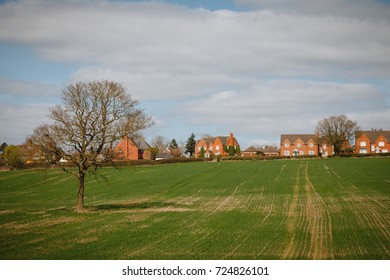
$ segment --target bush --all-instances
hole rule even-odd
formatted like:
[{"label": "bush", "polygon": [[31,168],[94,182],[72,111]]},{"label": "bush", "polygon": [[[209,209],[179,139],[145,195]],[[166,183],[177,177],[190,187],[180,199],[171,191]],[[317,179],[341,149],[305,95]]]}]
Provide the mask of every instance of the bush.
[{"label": "bush", "polygon": [[178,158],[164,159],[156,162],[156,164],[165,164],[180,163],[197,162],[211,161],[213,159],[201,158],[188,158],[180,157]]},{"label": "bush", "polygon": [[248,157],[244,156],[233,156],[223,157],[222,160],[225,161],[246,161],[250,160],[254,161],[259,160],[266,160],[283,159],[287,157],[275,156],[267,156],[259,155],[257,156]]},{"label": "bush", "polygon": [[24,164],[22,158],[22,154],[21,150],[19,146],[9,145],[11,146],[8,146],[4,149],[3,156],[5,158],[7,166],[8,166],[12,169],[15,168],[20,169],[24,167]]},{"label": "bush", "polygon": [[120,161],[112,161],[114,162],[104,164],[105,167],[112,167],[110,166],[117,167],[122,167],[137,166],[156,165],[156,161],[144,159],[140,159],[142,160],[138,160]]},{"label": "bush", "polygon": [[157,161],[142,159],[144,160],[140,160],[120,161],[115,161],[112,163],[108,163],[103,166],[105,166],[109,167],[110,166],[118,167],[139,166],[144,166],[149,165],[149,166],[165,164],[182,163],[195,162],[199,162],[210,161],[213,159],[193,158],[189,158],[180,157],[176,158],[165,159]]}]

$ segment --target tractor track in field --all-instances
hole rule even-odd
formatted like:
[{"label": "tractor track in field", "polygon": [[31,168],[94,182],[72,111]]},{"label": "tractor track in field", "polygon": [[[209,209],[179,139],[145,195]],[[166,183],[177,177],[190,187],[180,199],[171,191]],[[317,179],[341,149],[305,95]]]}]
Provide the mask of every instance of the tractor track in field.
[{"label": "tractor track in field", "polygon": [[308,162],[306,163],[305,172],[306,190],[308,194],[308,205],[311,211],[310,210],[309,215],[314,219],[310,219],[311,223],[311,240],[309,252],[312,252],[311,258],[316,259],[334,259],[333,245],[332,226],[331,217],[324,201],[320,195],[317,192],[313,184],[311,183],[308,172]]},{"label": "tractor track in field", "polygon": [[[229,195],[225,197],[222,201],[220,200],[208,214],[208,216],[214,214],[219,211],[223,210],[227,210],[229,208],[235,208],[236,204],[230,202],[233,202],[235,198],[239,199],[241,203],[241,198],[237,198],[236,194],[242,186],[243,186],[249,182],[254,178],[259,175],[258,173],[263,168],[260,168],[250,176],[246,178],[240,183],[236,186],[235,187],[234,191]],[[226,206],[230,204],[234,205],[230,207]],[[251,198],[251,200],[255,199],[256,196]],[[245,206],[245,209],[249,210],[249,208]]]},{"label": "tractor track in field", "polygon": [[[266,191],[266,186],[261,186],[259,194],[253,195],[246,206],[243,211],[244,213],[248,212],[255,213],[261,213],[266,216],[263,216],[256,225],[257,228],[262,228],[271,216],[274,211],[275,205],[275,188],[280,178],[280,177],[287,165],[288,164],[284,164],[280,169],[279,174],[274,178],[273,182],[271,190],[272,190],[272,195],[268,196],[264,195],[265,189]],[[231,251],[224,255],[223,259],[228,259],[233,256],[241,256],[238,252],[242,245],[252,238],[255,232],[250,232],[244,236],[240,241]],[[261,251],[255,254],[260,257],[262,253],[266,250],[265,246]],[[250,206],[254,203],[258,205],[250,212]],[[272,242],[268,241],[266,247]]]},{"label": "tractor track in field", "polygon": [[12,259],[54,259],[64,257],[71,259],[195,259],[353,259],[390,260],[390,177],[387,175],[390,159],[303,159],[214,163],[199,163],[154,167],[130,168],[120,174],[114,169],[104,169],[104,174],[111,178],[108,190],[103,181],[88,179],[87,205],[85,213],[73,213],[73,192],[63,189],[74,184],[72,177],[55,170],[43,175],[28,171],[16,171],[2,174],[0,192],[0,228],[3,244],[0,250],[3,258]]},{"label": "tractor track in field", "polygon": [[[274,208],[275,196],[275,186],[287,164],[284,164],[281,168],[278,176],[274,179],[272,187],[272,198],[264,201],[265,195],[264,197],[265,186],[263,185],[259,194],[253,195],[247,204],[243,211],[244,213],[248,212],[257,213],[261,213],[265,214],[265,215],[257,225],[257,227],[262,227],[266,222],[269,218],[273,212]],[[250,232],[244,236],[246,237],[241,238],[240,242],[229,252],[222,258],[227,259],[233,256],[240,256],[237,252],[242,245],[249,239],[254,235]],[[249,210],[254,203],[258,205],[251,211]],[[235,190],[232,194],[235,194],[239,186],[243,184],[242,182]],[[251,179],[258,174],[255,174],[250,177]]]},{"label": "tractor track in field", "polygon": [[[377,233],[377,239],[381,244],[380,249],[388,256],[390,256],[390,248],[388,244],[390,244],[390,216],[386,207],[376,199],[371,197],[366,194],[362,193],[358,188],[351,183],[349,183],[349,187],[344,185],[340,183],[340,188],[342,188],[347,195],[343,199],[344,203],[347,203],[349,208],[351,209],[358,223],[362,227],[367,227],[378,230]],[[381,242],[381,240],[378,235],[381,234],[386,240],[385,242]],[[362,254],[366,253],[360,250],[358,254]],[[384,196],[383,199],[387,199]]]},{"label": "tractor track in field", "polygon": [[[383,203],[388,202],[388,198],[375,192],[375,197],[368,195],[358,188],[352,183],[341,178],[332,167],[331,169],[332,173],[340,179],[339,186],[343,191],[345,195],[342,197],[343,202],[347,204],[349,209],[351,209],[355,217],[358,224],[363,228],[369,227],[376,230],[377,233],[375,237],[377,242],[380,243],[379,249],[388,256],[390,256],[390,233],[390,216],[388,210],[390,208]],[[368,253],[357,246],[357,248],[351,250],[356,252],[351,252],[351,255],[363,255]],[[351,226],[351,234],[355,236],[354,228]],[[379,235],[384,237],[385,241],[382,240]],[[374,237],[370,236],[371,240]]]},{"label": "tractor track in field", "polygon": [[287,215],[287,228],[291,236],[286,250],[283,255],[283,259],[294,259],[298,258],[319,259],[334,259],[332,232],[332,224],[329,212],[323,199],[317,192],[309,177],[308,170],[308,161],[305,166],[302,162],[298,168],[296,174],[296,181],[293,187],[293,197]]}]

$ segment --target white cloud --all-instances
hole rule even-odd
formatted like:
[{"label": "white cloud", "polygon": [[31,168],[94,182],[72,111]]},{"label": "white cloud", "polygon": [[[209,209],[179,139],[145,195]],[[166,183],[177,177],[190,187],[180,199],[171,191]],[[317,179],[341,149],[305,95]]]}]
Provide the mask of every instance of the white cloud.
[{"label": "white cloud", "polygon": [[109,67],[102,67],[90,66],[81,68],[71,76],[71,81],[87,81],[99,79],[109,79],[117,81],[123,84],[133,96],[140,100],[148,100],[153,99],[158,100],[162,100],[178,98],[186,98],[194,96],[205,95],[217,92],[226,87],[237,87],[242,86],[243,82],[239,79],[230,77],[223,73],[211,73],[192,70],[185,72],[165,72],[141,70],[137,72],[125,69]]},{"label": "white cloud", "polygon": [[48,97],[58,95],[59,91],[58,87],[51,85],[43,84],[39,82],[27,81],[17,80],[5,78],[0,77],[0,95],[6,96],[31,97]]},{"label": "white cloud", "polygon": [[371,130],[372,128],[377,129],[382,129],[389,130],[390,110],[388,107],[383,110],[378,110],[372,109],[368,111],[361,114],[353,113],[351,113],[349,117],[357,121],[360,126],[363,130]]},{"label": "white cloud", "polygon": [[27,136],[32,134],[34,128],[43,123],[48,121],[47,115],[50,105],[46,104],[34,104],[22,105],[0,104],[0,125],[1,137],[0,142],[5,142],[9,144],[20,144],[24,141]]},{"label": "white cloud", "polygon": [[33,45],[44,58],[56,61],[98,65],[100,67],[120,67],[133,74],[148,73],[173,76],[177,74],[206,74],[223,73],[231,77],[241,76],[260,77],[295,77],[301,75],[316,77],[337,75],[344,78],[377,77],[388,77],[390,60],[390,23],[383,18],[370,20],[357,18],[306,16],[268,11],[237,12],[225,11],[191,10],[169,4],[152,2],[140,3],[108,2],[103,1],[95,2],[20,1],[2,6],[0,12],[0,39]]},{"label": "white cloud", "polygon": [[[181,120],[181,130],[185,127],[191,132],[193,126],[211,134],[232,130],[247,136],[247,144],[252,139],[269,139],[267,135],[276,138],[280,133],[299,132],[312,132],[318,120],[333,114],[344,114],[355,116],[365,124],[381,122],[383,117],[388,117],[389,88],[379,91],[375,83],[390,79],[390,6],[367,0],[352,1],[348,0],[314,1],[287,1],[283,0],[267,1],[236,0],[240,4],[258,8],[249,12],[194,10],[162,2],[80,1],[16,1],[0,5],[0,41],[30,46],[44,59],[61,63],[70,63],[80,66],[69,78],[70,82],[81,80],[112,79],[124,84],[136,99],[149,102],[154,100],[168,102],[159,108],[157,129],[175,125],[176,118]],[[1,94],[21,96],[30,89],[31,96],[48,93],[52,90],[39,82],[17,82],[0,78],[0,83],[4,85]],[[21,116],[30,117],[19,110]]]},{"label": "white cloud", "polygon": [[271,80],[257,85],[243,92],[220,92],[207,99],[202,98],[188,103],[179,109],[189,123],[206,127],[212,125],[222,127],[226,130],[232,130],[244,134],[256,133],[258,137],[272,136],[274,140],[282,133],[312,133],[319,120],[332,115],[345,114],[353,116],[365,115],[367,111],[379,112],[372,118],[387,116],[387,109],[386,103],[388,96],[378,91],[375,87],[363,84],[343,84],[290,80]]},{"label": "white cloud", "polygon": [[304,14],[324,16],[331,16],[354,17],[376,19],[389,19],[388,17],[390,8],[388,4],[382,3],[377,0],[330,0],[324,1],[302,0],[271,0],[273,1],[265,0],[235,0],[237,5],[247,7],[261,9],[271,9],[279,12],[300,14],[300,15]]}]

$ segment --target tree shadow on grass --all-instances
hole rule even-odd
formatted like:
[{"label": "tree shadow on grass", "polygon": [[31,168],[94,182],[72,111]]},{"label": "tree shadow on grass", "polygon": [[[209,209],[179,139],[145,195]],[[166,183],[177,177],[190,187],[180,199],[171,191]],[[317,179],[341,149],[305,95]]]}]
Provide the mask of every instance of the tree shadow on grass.
[{"label": "tree shadow on grass", "polygon": [[175,203],[171,203],[163,202],[155,201],[157,202],[151,202],[131,203],[120,203],[104,204],[88,207],[90,211],[91,210],[100,211],[105,210],[103,211],[118,210],[131,210],[155,208],[159,208],[170,207],[174,205],[175,205]]}]

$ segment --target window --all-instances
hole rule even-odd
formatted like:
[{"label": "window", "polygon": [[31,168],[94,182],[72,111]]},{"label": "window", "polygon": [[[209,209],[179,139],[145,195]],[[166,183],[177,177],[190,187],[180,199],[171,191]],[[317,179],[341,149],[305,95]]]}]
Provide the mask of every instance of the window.
[{"label": "window", "polygon": [[299,151],[299,155],[304,155],[304,151],[300,150],[302,151]]},{"label": "window", "polygon": [[360,144],[360,146],[364,147],[367,146],[367,145],[365,141],[361,141]]},{"label": "window", "polygon": [[301,143],[297,143],[297,147],[301,147],[302,146]]},{"label": "window", "polygon": [[385,145],[384,141],[380,141],[378,144],[379,147],[384,147]]},{"label": "window", "polygon": [[388,149],[382,149],[382,153],[388,153],[389,152]]},{"label": "window", "polygon": [[218,144],[216,147],[217,152],[218,151],[220,150],[220,146]]},{"label": "window", "polygon": [[198,147],[198,151],[200,151],[202,147]]},{"label": "window", "polygon": [[212,145],[210,145],[210,151],[214,150],[213,149]]},{"label": "window", "polygon": [[359,152],[361,154],[367,154],[367,149],[363,148],[361,148]]},{"label": "window", "polygon": [[288,148],[289,146],[288,142],[287,144],[286,142],[284,145],[285,148]]},{"label": "window", "polygon": [[290,151],[284,151],[284,156],[290,156]]},{"label": "window", "polygon": [[309,145],[310,148],[313,148],[314,146],[313,142],[312,144],[311,142]]},{"label": "window", "polygon": [[314,151],[311,150],[307,153],[310,155],[314,155],[315,154]]}]

